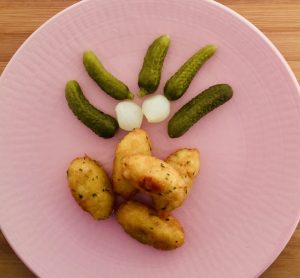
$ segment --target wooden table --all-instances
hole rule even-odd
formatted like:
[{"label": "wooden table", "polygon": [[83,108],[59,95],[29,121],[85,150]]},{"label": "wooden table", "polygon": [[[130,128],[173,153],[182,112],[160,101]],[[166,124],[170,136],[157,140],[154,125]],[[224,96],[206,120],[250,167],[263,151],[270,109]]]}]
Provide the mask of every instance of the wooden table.
[{"label": "wooden table", "polygon": [[[258,1],[248,0],[220,0],[219,2],[223,3],[244,16],[252,22],[267,35],[280,50],[290,65],[296,76],[300,81],[300,0],[262,0]],[[49,18],[66,7],[78,1],[69,0],[0,0],[0,72],[2,72],[7,63],[26,38],[38,27]],[[287,246],[278,258],[273,264],[262,276],[265,278],[295,278],[300,277],[300,225]],[[5,278],[14,277],[35,277],[28,269],[18,258],[10,247],[0,232],[0,276]]]}]

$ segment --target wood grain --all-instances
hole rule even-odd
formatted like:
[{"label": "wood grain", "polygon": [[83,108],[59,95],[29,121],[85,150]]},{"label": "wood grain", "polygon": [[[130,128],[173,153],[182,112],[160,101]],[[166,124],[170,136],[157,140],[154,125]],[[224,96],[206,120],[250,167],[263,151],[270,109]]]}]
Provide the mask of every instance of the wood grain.
[{"label": "wood grain", "polygon": [[[222,4],[226,5],[241,14],[253,23],[268,36],[279,49],[286,59],[297,77],[300,81],[300,0],[262,0],[258,1],[248,0],[219,0]],[[70,0],[0,0],[0,71],[1,73],[8,62],[15,52],[30,34],[49,18],[66,7],[78,1]],[[300,277],[300,226],[299,226],[288,244],[281,254],[268,270],[261,276],[264,278],[295,278]],[[24,278],[31,277],[36,277],[31,272],[17,257],[1,233],[0,234],[0,276],[6,278],[20,277]]]}]

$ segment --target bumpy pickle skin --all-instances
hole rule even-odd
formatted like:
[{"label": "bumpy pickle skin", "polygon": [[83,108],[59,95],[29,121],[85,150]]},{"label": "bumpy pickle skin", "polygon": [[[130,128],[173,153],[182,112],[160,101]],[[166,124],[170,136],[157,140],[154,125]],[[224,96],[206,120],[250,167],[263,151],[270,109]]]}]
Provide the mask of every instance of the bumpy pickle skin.
[{"label": "bumpy pickle skin", "polygon": [[213,56],[217,49],[217,47],[213,45],[208,45],[198,51],[183,64],[179,69],[166,83],[164,89],[164,95],[171,101],[176,100],[183,96],[186,91],[190,85],[193,79],[197,73],[204,64],[209,58]]},{"label": "bumpy pickle skin", "polygon": [[226,102],[232,98],[233,94],[232,88],[226,84],[217,84],[207,89],[195,97],[187,103],[180,108],[172,117],[169,121],[168,126],[168,133],[169,137],[174,138],[180,137],[185,133],[198,121],[204,116],[210,112]]},{"label": "bumpy pickle skin", "polygon": [[101,111],[95,107],[91,104],[89,102],[84,95],[78,82],[74,80],[71,80],[67,82],[65,89],[65,96],[69,107],[75,116],[84,124],[88,127],[95,133],[99,136],[105,138],[110,138],[114,136],[117,131],[119,127],[117,120],[111,116]]},{"label": "bumpy pickle skin", "polygon": [[140,96],[142,97],[146,95],[154,93],[157,89],[160,83],[161,75],[162,70],[164,61],[170,44],[170,37],[167,35],[162,35],[153,41],[149,47],[145,56],[142,68],[139,74],[139,78],[138,83],[140,90]]},{"label": "bumpy pickle skin", "polygon": [[84,51],[83,58],[83,63],[89,75],[98,85],[102,90],[112,97],[118,100],[133,99],[134,95],[130,92],[128,87],[121,81],[111,74],[103,65],[97,57],[94,52],[90,51]]}]

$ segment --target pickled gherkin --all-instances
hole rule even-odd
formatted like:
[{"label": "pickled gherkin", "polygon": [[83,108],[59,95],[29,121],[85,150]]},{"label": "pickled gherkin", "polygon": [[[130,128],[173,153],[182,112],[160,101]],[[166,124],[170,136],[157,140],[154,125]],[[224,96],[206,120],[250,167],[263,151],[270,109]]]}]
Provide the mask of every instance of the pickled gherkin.
[{"label": "pickled gherkin", "polygon": [[94,107],[85,97],[77,81],[73,80],[69,80],[67,84],[65,90],[65,96],[69,106],[72,111],[77,118],[94,132],[101,137],[106,138],[110,138],[114,136],[119,127],[116,119],[109,115],[108,115]]},{"label": "pickled gherkin", "polygon": [[170,43],[170,37],[167,35],[163,35],[154,40],[152,44],[149,47],[145,56],[142,68],[140,72],[139,77],[138,84],[140,88],[140,96],[144,96],[155,92],[159,85],[161,77],[161,73],[163,65]]},{"label": "pickled gherkin", "polygon": [[91,51],[85,51],[83,57],[83,63],[89,75],[98,85],[102,90],[112,97],[118,100],[133,99],[134,95],[130,92],[128,87],[121,81],[119,80],[106,70],[100,61],[95,54]]},{"label": "pickled gherkin", "polygon": [[232,97],[233,93],[232,89],[229,85],[225,84],[217,84],[207,89],[195,97],[179,109],[170,120],[168,124],[168,133],[171,138],[176,138],[181,136],[188,130],[201,118],[214,109],[228,101]]},{"label": "pickled gherkin", "polygon": [[197,52],[182,65],[179,69],[166,83],[164,89],[164,95],[170,100],[176,100],[180,98],[186,91],[190,85],[190,84],[197,73],[206,61],[215,53],[217,48],[213,45],[208,45],[201,49]]}]

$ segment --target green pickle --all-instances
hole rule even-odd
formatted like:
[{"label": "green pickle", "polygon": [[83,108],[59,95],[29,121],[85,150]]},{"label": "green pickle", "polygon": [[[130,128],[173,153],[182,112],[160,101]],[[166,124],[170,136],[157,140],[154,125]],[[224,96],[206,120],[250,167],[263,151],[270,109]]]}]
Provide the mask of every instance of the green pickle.
[{"label": "green pickle", "polygon": [[77,118],[84,124],[88,127],[95,133],[101,137],[106,138],[110,138],[114,136],[119,127],[116,119],[109,115],[108,115],[94,107],[85,97],[77,81],[71,80],[67,82],[65,89],[65,96],[69,106],[72,111]]},{"label": "green pickle", "polygon": [[213,45],[208,45],[201,49],[197,52],[182,65],[179,69],[166,83],[164,89],[164,95],[170,100],[177,100],[185,93],[193,79],[204,63],[212,56],[213,56],[216,51],[217,47]]},{"label": "green pickle", "polygon": [[225,84],[217,84],[207,89],[195,97],[179,109],[170,120],[168,124],[168,133],[171,138],[176,138],[181,136],[191,128],[197,121],[208,113],[226,102],[232,98],[233,93],[232,89],[229,85]]},{"label": "green pickle", "polygon": [[159,85],[161,77],[161,73],[163,65],[170,43],[170,37],[167,35],[162,35],[153,41],[149,47],[145,56],[142,68],[139,74],[139,78],[138,83],[140,90],[140,96],[143,96],[154,93],[157,89]]},{"label": "green pickle", "polygon": [[106,70],[100,61],[95,54],[91,51],[85,51],[83,57],[83,63],[89,75],[98,85],[102,90],[112,97],[118,100],[133,99],[134,95],[130,92],[128,87],[124,83],[119,80]]}]

